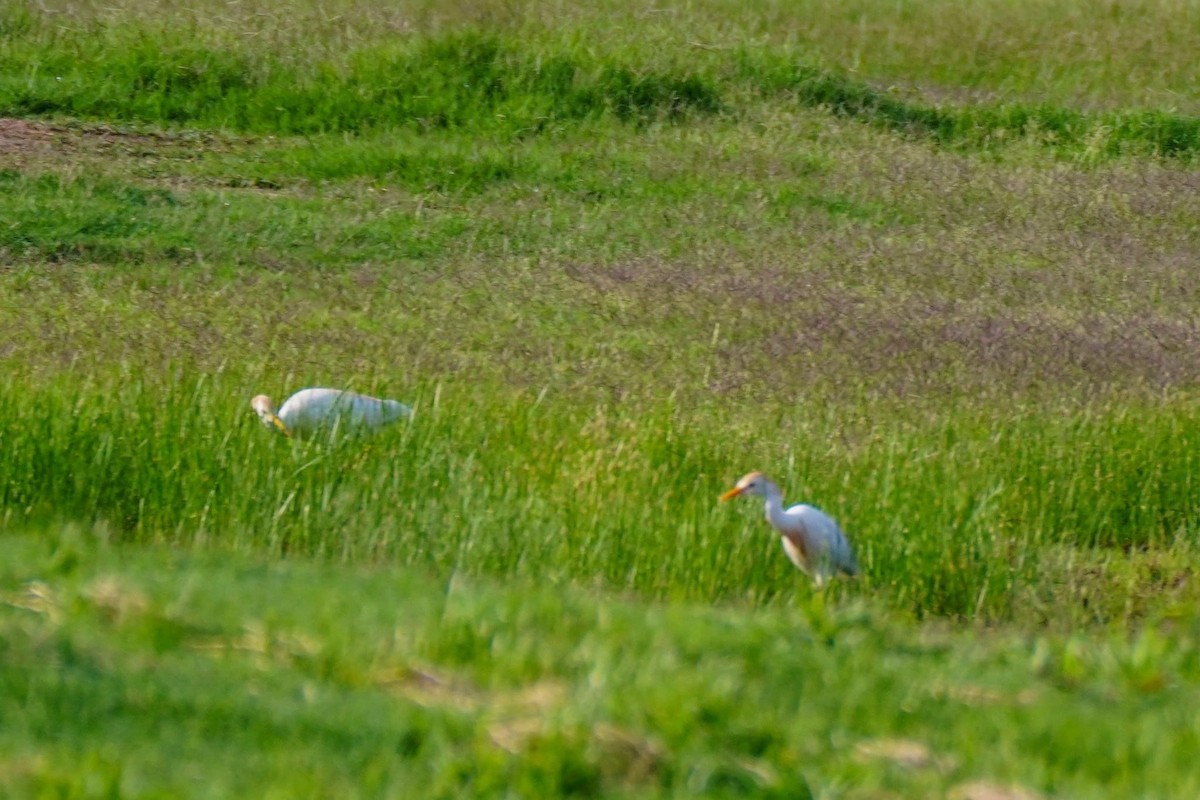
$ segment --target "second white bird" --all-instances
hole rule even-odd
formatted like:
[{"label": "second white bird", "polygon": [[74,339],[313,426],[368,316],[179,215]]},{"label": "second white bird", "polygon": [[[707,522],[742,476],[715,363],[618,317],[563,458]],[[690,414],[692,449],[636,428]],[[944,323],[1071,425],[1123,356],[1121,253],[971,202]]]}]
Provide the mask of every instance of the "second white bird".
[{"label": "second white bird", "polygon": [[308,388],[297,392],[287,399],[277,413],[268,396],[259,394],[252,399],[251,405],[265,426],[275,428],[288,435],[304,435],[338,426],[346,430],[374,430],[402,418],[411,416],[412,411],[410,407],[396,400],[385,399],[329,388]]},{"label": "second white bird", "polygon": [[725,501],[744,494],[761,496],[765,498],[766,518],[780,534],[783,548],[791,561],[814,580],[818,587],[839,573],[854,576],[859,575],[859,568],[847,538],[833,519],[817,508],[800,503],[784,510],[781,489],[760,472],[751,472],[740,479],[736,486],[723,494],[720,500]]}]

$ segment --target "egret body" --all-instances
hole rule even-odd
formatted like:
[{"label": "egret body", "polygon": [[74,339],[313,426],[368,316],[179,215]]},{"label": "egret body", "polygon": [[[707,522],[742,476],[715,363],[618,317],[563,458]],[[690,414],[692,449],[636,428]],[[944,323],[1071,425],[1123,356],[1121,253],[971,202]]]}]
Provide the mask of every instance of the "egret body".
[{"label": "egret body", "polygon": [[829,579],[841,573],[851,576],[859,575],[859,568],[848,540],[838,525],[829,515],[810,505],[798,504],[784,509],[781,489],[761,472],[751,472],[740,479],[735,486],[720,497],[723,502],[741,495],[757,495],[765,498],[765,510],[767,521],[780,533],[782,546],[791,561],[820,587]]},{"label": "egret body", "polygon": [[410,407],[395,400],[378,398],[346,391],[327,388],[308,388],[297,392],[287,399],[277,413],[268,396],[259,394],[252,399],[251,405],[265,426],[276,429],[290,436],[311,434],[321,429],[341,426],[346,430],[375,430],[401,418],[411,416],[412,411]]}]

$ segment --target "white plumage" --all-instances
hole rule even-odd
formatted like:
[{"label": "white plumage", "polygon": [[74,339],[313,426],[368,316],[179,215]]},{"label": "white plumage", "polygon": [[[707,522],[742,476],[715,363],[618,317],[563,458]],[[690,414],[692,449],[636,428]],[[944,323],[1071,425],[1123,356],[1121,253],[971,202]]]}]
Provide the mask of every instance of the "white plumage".
[{"label": "white plumage", "polygon": [[859,568],[849,542],[837,523],[829,516],[813,506],[798,503],[784,510],[782,494],[778,486],[760,472],[751,472],[740,479],[736,486],[721,496],[722,502],[744,494],[765,497],[766,520],[780,533],[783,547],[790,560],[815,581],[818,587],[840,572],[850,576],[859,575]]},{"label": "white plumage", "polygon": [[278,429],[287,435],[307,435],[322,429],[340,428],[346,431],[374,430],[413,413],[410,407],[396,400],[382,399],[356,393],[327,388],[307,388],[297,392],[287,399],[277,414],[268,396],[259,394],[252,399],[251,405],[265,426]]}]

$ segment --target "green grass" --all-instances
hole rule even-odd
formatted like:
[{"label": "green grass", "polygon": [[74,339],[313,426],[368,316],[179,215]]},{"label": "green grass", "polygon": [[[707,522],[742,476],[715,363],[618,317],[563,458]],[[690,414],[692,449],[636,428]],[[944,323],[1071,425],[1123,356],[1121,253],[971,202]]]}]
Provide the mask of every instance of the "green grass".
[{"label": "green grass", "polygon": [[[11,33],[0,53],[0,114],[54,114],[165,125],[196,125],[256,133],[311,134],[338,131],[358,132],[401,126],[422,132],[465,131],[510,139],[557,133],[584,120],[608,118],[639,125],[717,114],[736,114],[747,96],[781,97],[947,144],[989,148],[1029,137],[1073,158],[1107,158],[1131,151],[1191,159],[1200,148],[1200,116],[1170,107],[1086,111],[1041,97],[1042,74],[1028,75],[1028,85],[988,102],[959,107],[904,97],[847,73],[846,63],[821,64],[804,45],[695,47],[653,51],[646,40],[597,42],[576,27],[504,26],[484,34],[472,26],[437,31],[427,36],[353,36],[338,53],[315,52],[310,60],[298,61],[291,50],[297,42],[264,43],[256,37],[240,39],[193,18],[167,25],[118,17],[76,18],[65,27],[56,13],[15,6],[2,24]],[[898,77],[917,67],[906,64],[890,73]],[[1175,79],[1196,78],[1192,67]],[[1186,97],[1190,83],[1174,89]]]},{"label": "green grass", "polygon": [[[0,792],[22,796],[336,795],[341,796],[968,796],[972,780],[1067,797],[1195,795],[1198,474],[1197,229],[1194,8],[1164,3],[1069,4],[809,2],[746,11],[730,3],[571,6],[545,3],[271,4],[11,4],[0,11],[0,118],[0,163],[0,670]],[[755,503],[718,504],[718,495],[751,468],[776,477],[789,500],[816,503],[844,523],[865,572],[820,596],[788,562]],[[414,404],[415,418],[369,439],[293,442],[263,429],[248,407],[258,391],[277,399],[310,384],[353,388]]]},{"label": "green grass", "polygon": [[[818,499],[853,532],[867,577],[845,593],[874,597],[913,614],[983,619],[1041,619],[1044,603],[1072,598],[1083,578],[1048,553],[1059,547],[1190,552],[1195,524],[1195,416],[1188,405],[1079,411],[1056,422],[1050,412],[1003,417],[962,411],[933,427],[860,420],[859,442],[845,440],[847,419],[814,419],[801,408],[780,418],[770,438],[747,431],[714,442],[720,411],[659,403],[658,408],[579,410],[559,397],[542,400],[496,387],[413,387],[399,393],[417,404],[417,420],[368,442],[304,443],[266,437],[238,389],[259,382],[237,371],[190,382],[176,373],[168,383],[52,386],[31,394],[27,382],[0,392],[6,447],[2,501],[22,524],[59,517],[102,521],[118,538],[361,561],[412,564],[438,573],[591,583],[656,599],[785,602],[802,584],[776,549],[758,509],[718,507],[715,498],[742,470],[765,463],[792,493]],[[1054,613],[1060,623],[1094,621],[1096,609],[1067,605]],[[1139,619],[1145,608],[1122,608],[1109,622]],[[1170,567],[1157,580],[1168,585],[1181,574]]]},{"label": "green grass", "polygon": [[1197,629],[1191,624],[1165,638],[1151,629],[1135,637],[1014,636],[916,629],[860,604],[831,608],[812,598],[752,614],[677,603],[650,606],[568,590],[425,578],[392,569],[355,569],[105,546],[105,531],[70,530],[3,540],[2,664],[0,785],[9,793],[78,796],[246,795],[442,796],[760,796],[767,797],[921,795],[972,782],[1042,786],[1073,797],[1184,796],[1195,791]]}]

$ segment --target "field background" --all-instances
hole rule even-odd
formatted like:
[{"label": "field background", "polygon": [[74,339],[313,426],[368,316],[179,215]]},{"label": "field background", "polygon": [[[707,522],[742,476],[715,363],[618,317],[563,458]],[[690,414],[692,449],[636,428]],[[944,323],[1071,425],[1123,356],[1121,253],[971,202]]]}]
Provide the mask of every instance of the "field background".
[{"label": "field background", "polygon": [[[15,2],[0,8],[0,774],[0,793],[31,797],[306,796],[1200,797],[1199,415],[1200,5],[1194,2],[792,2],[461,2]],[[717,504],[719,493],[752,468],[834,515],[849,532],[866,574],[820,595],[788,563],[755,503]],[[368,440],[292,442],[264,431],[248,407],[254,393],[284,397],[305,385],[338,385],[412,403],[415,419]]]}]

